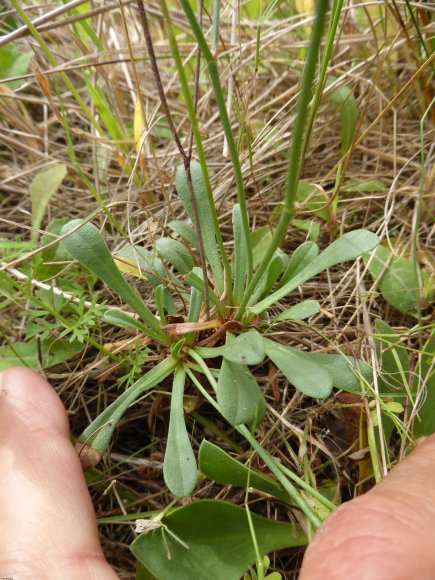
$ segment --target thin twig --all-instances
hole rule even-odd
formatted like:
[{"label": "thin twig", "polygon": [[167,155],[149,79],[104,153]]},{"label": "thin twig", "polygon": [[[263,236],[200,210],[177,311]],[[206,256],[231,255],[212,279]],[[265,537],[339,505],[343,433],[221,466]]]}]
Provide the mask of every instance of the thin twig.
[{"label": "thin twig", "polygon": [[[143,0],[137,0],[137,4],[151,66],[162,109],[178,149],[182,157],[185,170],[190,200],[193,212],[194,224],[196,230],[198,241],[198,247],[204,282],[204,299],[207,319],[210,318],[209,294],[208,281],[207,266],[200,221],[192,180],[190,168],[191,156],[191,152],[186,152],[180,140],[169,108],[159,70],[152,39],[144,6]],[[165,3],[161,2],[162,9],[169,27],[169,14]]]},{"label": "thin twig", "polygon": [[148,53],[152,70],[162,109],[167,121],[178,149],[183,159],[187,156],[179,138],[168,104],[164,90],[158,66],[147,18],[143,2],[142,0],[137,0],[137,5],[144,34]]},{"label": "thin twig", "polygon": [[[194,93],[193,99],[195,114],[197,111],[199,95],[199,83],[201,63],[201,50],[198,44],[197,49],[195,70]],[[203,23],[203,0],[198,0],[198,18],[201,28]],[[189,137],[188,151],[187,154],[190,159],[192,154],[193,144],[194,132],[192,127]]]}]

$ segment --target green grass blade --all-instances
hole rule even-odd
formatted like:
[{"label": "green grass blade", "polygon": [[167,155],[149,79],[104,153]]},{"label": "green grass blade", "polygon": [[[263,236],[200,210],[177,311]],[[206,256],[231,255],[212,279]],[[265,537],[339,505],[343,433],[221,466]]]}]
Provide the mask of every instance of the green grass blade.
[{"label": "green grass blade", "polygon": [[316,18],[314,24],[306,61],[302,77],[298,108],[292,136],[292,145],[290,149],[285,191],[284,207],[277,227],[268,248],[247,289],[236,313],[235,318],[239,320],[242,316],[254,290],[257,286],[270,262],[272,257],[286,233],[288,225],[293,215],[293,210],[302,164],[303,142],[306,129],[309,105],[312,97],[312,87],[324,25],[329,0],[318,0]]}]

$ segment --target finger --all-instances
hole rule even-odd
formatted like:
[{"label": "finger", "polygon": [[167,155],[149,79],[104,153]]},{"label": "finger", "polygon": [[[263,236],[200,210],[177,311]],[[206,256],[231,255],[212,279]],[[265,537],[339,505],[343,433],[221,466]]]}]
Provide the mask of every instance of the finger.
[{"label": "finger", "polygon": [[354,580],[398,580],[405,579],[434,580],[435,573],[435,436],[431,436],[404,460],[378,485],[366,494],[341,506],[329,516],[316,533],[305,555],[299,580],[341,579]]},{"label": "finger", "polygon": [[0,577],[23,578],[30,577],[34,578],[93,579],[103,580],[118,578],[104,558],[99,541],[96,520],[80,464],[69,438],[68,419],[64,408],[58,396],[48,383],[36,373],[28,369],[16,367],[0,373],[0,544]]}]

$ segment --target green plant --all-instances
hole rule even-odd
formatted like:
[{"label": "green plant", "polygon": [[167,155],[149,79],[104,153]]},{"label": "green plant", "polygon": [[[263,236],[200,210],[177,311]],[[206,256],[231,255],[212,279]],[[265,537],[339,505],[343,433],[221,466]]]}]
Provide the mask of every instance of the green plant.
[{"label": "green plant", "polygon": [[[197,465],[183,417],[183,390],[188,378],[218,410],[255,448],[259,447],[246,424],[252,429],[263,420],[266,406],[265,399],[249,366],[261,364],[267,355],[292,384],[306,395],[319,398],[328,396],[333,386],[357,392],[369,371],[366,364],[345,356],[303,352],[267,338],[273,322],[292,316],[291,309],[277,317],[269,312],[272,307],[296,288],[326,269],[354,259],[374,249],[380,240],[373,234],[363,229],[345,234],[321,252],[313,242],[303,244],[290,259],[278,248],[290,221],[302,163],[302,146],[307,113],[327,2],[321,0],[301,85],[301,95],[290,155],[285,199],[279,222],[260,260],[254,264],[252,238],[238,159],[227,117],[222,106],[221,91],[216,65],[188,2],[181,1],[208,66],[234,166],[239,199],[233,210],[234,247],[231,261],[224,254],[213,198],[209,193],[208,173],[203,164],[185,158],[176,175],[177,193],[194,227],[176,221],[172,227],[183,237],[183,243],[167,236],[157,240],[151,253],[145,248],[133,247],[131,256],[137,255],[138,268],[144,263],[143,276],[154,279],[156,316],[126,282],[97,228],[88,221],[74,220],[63,227],[64,245],[70,254],[99,277],[130,306],[140,320],[122,311],[107,310],[106,320],[119,326],[133,328],[153,339],[152,352],[162,360],[148,373],[123,392],[84,432],[78,444],[82,454],[100,457],[106,450],[118,422],[126,410],[144,391],[155,387],[169,375],[174,374],[169,433],[164,465],[165,482],[176,497],[191,494],[197,482]],[[305,514],[315,527],[319,519],[273,458],[260,446],[259,452],[286,492]],[[299,320],[310,316],[320,308],[315,300],[292,308]],[[188,306],[177,312],[184,322],[167,323],[166,317],[174,307],[174,298],[178,294]],[[208,365],[208,359],[221,361],[215,368]],[[160,266],[162,262],[173,268],[174,273]],[[172,49],[177,55],[177,47],[172,36]],[[215,398],[208,393],[210,386]],[[198,255],[201,267],[196,266]]]},{"label": "green plant", "polygon": [[[283,320],[305,320],[319,311],[319,304],[314,300],[295,304],[279,315],[272,309],[298,287],[330,267],[353,260],[375,248],[380,240],[365,229],[345,234],[320,253],[315,242],[305,242],[289,257],[280,248],[292,218],[305,152],[310,136],[307,124],[320,45],[328,2],[320,0],[300,89],[300,96],[289,157],[285,194],[276,225],[261,252],[256,252],[255,237],[258,232],[252,232],[238,153],[225,105],[215,53],[211,51],[188,1],[180,0],[207,67],[233,164],[238,200],[233,209],[233,252],[230,258],[223,243],[209,177],[209,171],[195,113],[195,98],[191,95],[165,1],[161,2],[174,58],[191,124],[199,163],[192,161],[192,148],[179,147],[183,162],[176,172],[176,189],[191,223],[176,220],[168,224],[176,236],[159,238],[151,247],[126,246],[113,258],[99,230],[88,219],[69,222],[62,229],[63,245],[71,255],[106,283],[133,311],[106,308],[104,318],[107,323],[130,329],[149,337],[148,352],[159,361],[153,369],[133,383],[90,424],[78,442],[79,454],[90,463],[95,463],[108,448],[113,433],[126,410],[147,390],[157,387],[166,377],[173,376],[169,430],[164,465],[164,476],[169,489],[176,497],[190,495],[197,484],[198,468],[184,419],[183,396],[187,380],[201,392],[203,397],[246,439],[277,479],[263,478],[252,469],[232,467],[239,474],[223,480],[243,487],[256,486],[289,505],[295,505],[304,513],[310,533],[332,507],[314,487],[290,472],[269,454],[255,439],[255,429],[263,420],[266,408],[265,398],[250,367],[262,365],[267,356],[295,387],[309,397],[325,398],[334,387],[360,393],[370,373],[368,365],[351,357],[301,351],[270,339],[273,326]],[[155,526],[135,540],[132,551],[144,562],[146,553],[156,554],[156,565],[145,561],[150,569],[159,568],[159,573],[168,574],[170,548],[184,555],[188,545],[196,564],[189,565],[187,575],[199,563],[211,566],[210,559],[191,548],[206,532],[212,515],[237,522],[248,557],[235,568],[216,571],[227,578],[244,571],[254,560],[261,569],[261,557],[267,550],[305,542],[306,537],[298,526],[292,527],[296,540],[289,535],[290,526],[280,526],[274,541],[264,541],[272,526],[236,507],[223,503],[196,502],[154,520]],[[121,272],[122,264],[135,267],[140,276],[148,280],[154,289],[154,307],[150,308],[126,281]],[[64,332],[79,341],[86,339],[86,329],[97,304],[86,318],[79,302],[76,317]],[[105,103],[99,101],[100,94],[87,85],[110,132],[110,119],[102,115]],[[169,111],[165,111],[168,128],[177,136]],[[228,536],[222,544],[222,551],[237,538]],[[192,529],[191,521],[204,522],[205,528]],[[137,371],[134,367],[124,382],[130,382]],[[211,469],[208,476],[217,478],[216,470]]]}]

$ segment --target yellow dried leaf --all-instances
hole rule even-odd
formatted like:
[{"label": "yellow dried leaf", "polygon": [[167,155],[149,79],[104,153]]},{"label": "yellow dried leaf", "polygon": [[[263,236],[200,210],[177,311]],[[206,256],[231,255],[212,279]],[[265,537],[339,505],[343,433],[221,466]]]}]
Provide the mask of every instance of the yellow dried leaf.
[{"label": "yellow dried leaf", "polygon": [[192,332],[197,332],[203,330],[209,329],[213,329],[219,327],[222,323],[218,320],[212,319],[212,320],[201,322],[192,322],[167,324],[163,328],[169,336],[174,336],[186,334]]},{"label": "yellow dried leaf", "polygon": [[141,147],[141,139],[145,126],[143,112],[142,104],[140,96],[137,96],[135,101],[134,120],[134,135],[135,145],[137,153],[140,153]]},{"label": "yellow dried leaf", "polygon": [[315,11],[315,0],[295,0],[295,6],[298,13],[301,14],[314,13]]},{"label": "yellow dried leaf", "polygon": [[138,268],[137,264],[135,260],[123,257],[124,258],[113,258],[116,264],[120,271],[126,274],[134,276],[138,278],[144,279],[146,278],[139,268]]},{"label": "yellow dried leaf", "polygon": [[48,77],[43,74],[38,65],[34,59],[33,64],[33,70],[36,79],[41,89],[51,105],[52,109],[60,123],[64,122],[63,121],[59,111],[53,99],[52,94],[51,83]]}]

